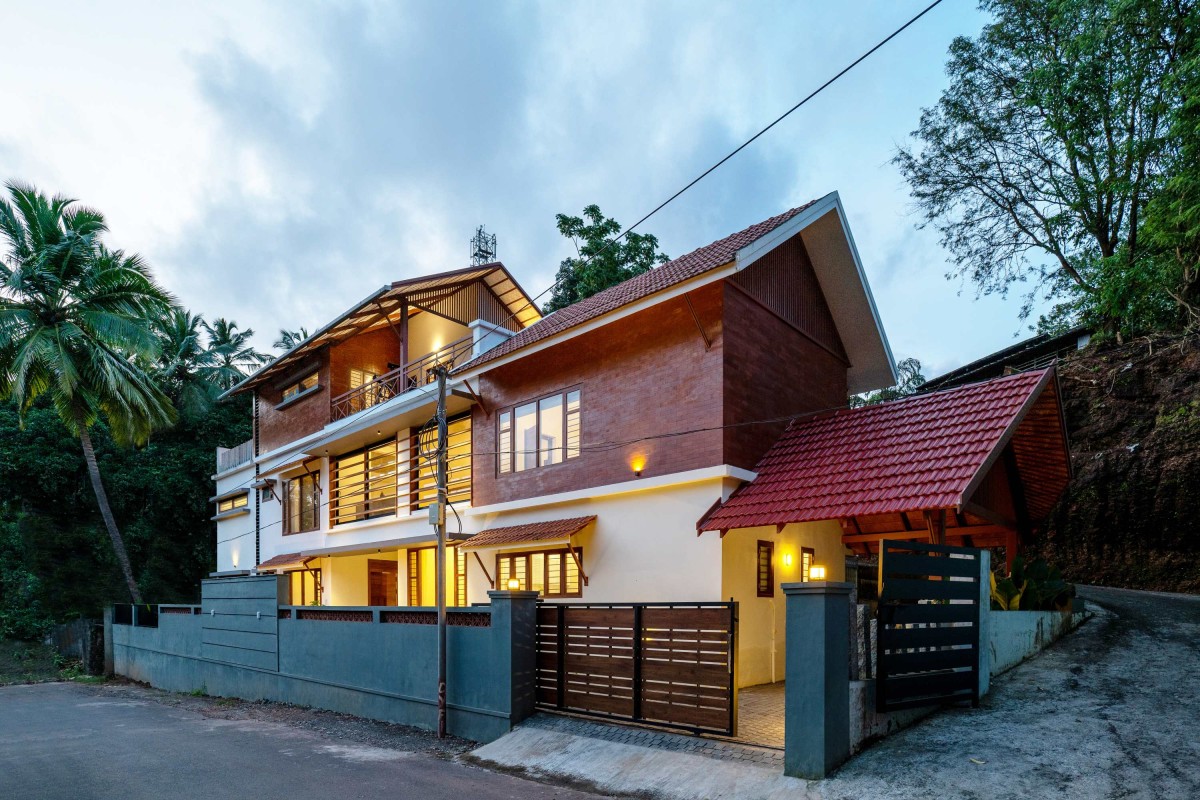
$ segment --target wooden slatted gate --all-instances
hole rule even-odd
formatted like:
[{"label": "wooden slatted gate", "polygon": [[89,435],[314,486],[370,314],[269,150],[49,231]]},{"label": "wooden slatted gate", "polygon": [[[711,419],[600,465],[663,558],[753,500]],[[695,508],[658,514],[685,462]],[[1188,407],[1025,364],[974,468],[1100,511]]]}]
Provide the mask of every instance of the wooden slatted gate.
[{"label": "wooden slatted gate", "polygon": [[688,604],[545,604],[538,607],[536,702],[543,707],[733,736],[736,731],[736,603]]},{"label": "wooden slatted gate", "polygon": [[897,541],[883,541],[881,549],[881,588],[878,609],[877,646],[877,709],[881,712],[963,701],[978,705],[982,567],[980,549]]}]

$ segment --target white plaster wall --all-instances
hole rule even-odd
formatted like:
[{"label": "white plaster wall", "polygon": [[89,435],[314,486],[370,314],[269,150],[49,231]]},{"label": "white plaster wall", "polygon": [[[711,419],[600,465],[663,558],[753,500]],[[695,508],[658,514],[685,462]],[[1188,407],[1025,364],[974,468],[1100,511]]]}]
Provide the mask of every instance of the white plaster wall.
[{"label": "white plaster wall", "polygon": [[[583,548],[583,567],[590,580],[578,602],[616,602],[721,601],[721,544],[716,532],[697,537],[696,522],[722,493],[723,485],[721,478],[683,485],[573,501],[477,517],[477,530],[596,514],[595,526],[574,538],[575,544]],[[468,591],[470,602],[487,602],[488,581],[474,556],[468,557]],[[536,549],[529,545],[476,551],[494,580],[496,553]]]},{"label": "white plaster wall", "polygon": [[[834,521],[788,524],[781,533],[773,526],[731,530],[722,541],[722,598],[732,598],[739,603],[738,642],[738,687],[756,685],[783,680],[785,673],[785,597],[779,585],[802,580],[800,549],[806,547],[814,549],[814,564],[826,567],[828,581],[842,581],[845,575],[845,548],[842,543],[840,526]],[[757,592],[757,544],[760,540],[773,542],[775,591],[773,597],[758,597]],[[792,566],[784,566],[785,555],[791,555]]]},{"label": "white plaster wall", "polygon": [[[251,491],[248,506],[249,513],[235,516],[216,522],[217,560],[217,571],[223,572],[253,568],[255,539],[254,534],[256,498],[257,492]],[[252,466],[248,465],[243,468],[223,474],[216,482],[215,494],[219,495],[239,487],[247,486],[254,481]],[[216,513],[217,505],[214,503],[209,505],[212,515]]]}]

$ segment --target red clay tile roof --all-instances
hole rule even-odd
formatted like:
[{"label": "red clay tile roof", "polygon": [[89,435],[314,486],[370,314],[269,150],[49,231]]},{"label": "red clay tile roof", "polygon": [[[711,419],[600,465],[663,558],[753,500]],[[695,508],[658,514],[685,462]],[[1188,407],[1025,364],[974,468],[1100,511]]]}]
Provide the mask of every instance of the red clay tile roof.
[{"label": "red clay tile roof", "polygon": [[299,553],[291,553],[277,555],[258,565],[255,569],[279,569],[294,566],[301,566],[306,559]]},{"label": "red clay tile roof", "polygon": [[460,373],[491,361],[683,282],[728,263],[733,260],[738,250],[761,238],[818,201],[813,201],[761,222],[675,259],[662,266],[632,278],[551,314],[518,333],[454,371]]},{"label": "red clay tile roof", "polygon": [[485,530],[474,536],[461,546],[465,548],[473,548],[503,546],[552,540],[564,540],[577,533],[597,519],[595,515],[589,516],[533,523]]},{"label": "red clay tile roof", "polygon": [[757,477],[734,492],[724,504],[709,512],[698,524],[698,530],[720,530],[960,506],[970,483],[1002,440],[1053,377],[1050,369],[1023,373],[925,395],[793,421],[756,467]]}]

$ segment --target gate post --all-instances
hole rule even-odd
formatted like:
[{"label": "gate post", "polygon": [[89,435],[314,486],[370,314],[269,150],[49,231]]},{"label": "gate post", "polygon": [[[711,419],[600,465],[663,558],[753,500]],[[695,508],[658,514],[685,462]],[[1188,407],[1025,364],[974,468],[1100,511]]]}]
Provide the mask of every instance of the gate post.
[{"label": "gate post", "polygon": [[978,688],[974,705],[978,707],[978,699],[986,695],[990,688],[990,668],[991,658],[990,625],[991,603],[990,580],[991,571],[990,560],[991,552],[985,549],[979,552],[979,593],[977,626],[978,634]]},{"label": "gate post", "polygon": [[531,715],[534,710],[536,690],[536,648],[538,591],[488,591],[491,608],[491,625],[497,659],[489,665],[490,673],[485,679],[495,684],[502,708],[506,702],[509,713],[508,724],[512,726]]},{"label": "gate post", "polygon": [[790,776],[811,779],[823,778],[849,757],[849,659],[850,649],[848,620],[851,584],[838,582],[783,583],[781,588],[786,597],[785,738],[784,773]]}]

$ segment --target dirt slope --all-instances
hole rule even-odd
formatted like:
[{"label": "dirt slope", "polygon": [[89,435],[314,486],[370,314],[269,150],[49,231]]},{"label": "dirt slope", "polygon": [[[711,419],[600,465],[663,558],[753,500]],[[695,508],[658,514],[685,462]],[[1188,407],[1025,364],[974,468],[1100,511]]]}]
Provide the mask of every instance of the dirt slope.
[{"label": "dirt slope", "polygon": [[1143,338],[1124,345],[1096,345],[1081,351],[1059,365],[1075,477],[1044,531],[1035,537],[1033,549],[1061,566],[1067,578],[1076,582],[1154,590],[1200,592],[1200,337]]}]

